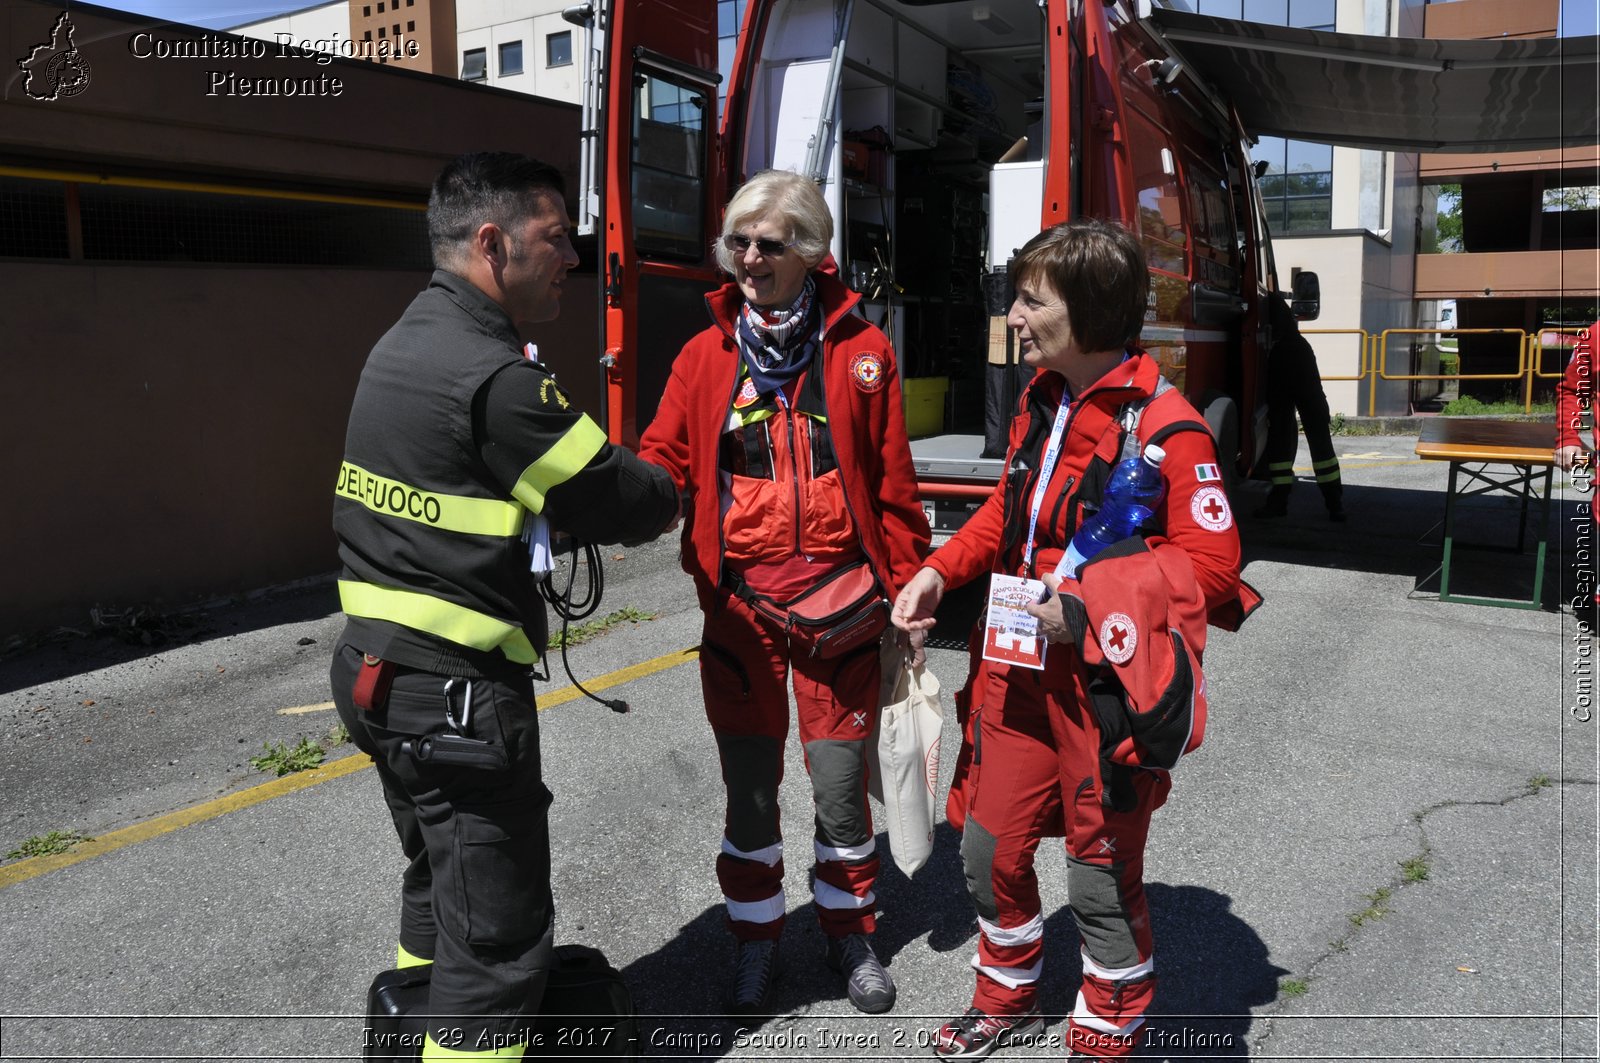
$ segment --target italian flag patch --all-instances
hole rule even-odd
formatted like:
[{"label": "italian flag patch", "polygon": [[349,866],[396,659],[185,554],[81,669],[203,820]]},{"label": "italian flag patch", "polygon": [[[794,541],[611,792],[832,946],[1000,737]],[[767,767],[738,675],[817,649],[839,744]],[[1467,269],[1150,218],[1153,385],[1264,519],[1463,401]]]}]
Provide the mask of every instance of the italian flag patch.
[{"label": "italian flag patch", "polygon": [[1196,478],[1201,483],[1221,480],[1221,476],[1219,466],[1215,464],[1197,464],[1195,468]]}]

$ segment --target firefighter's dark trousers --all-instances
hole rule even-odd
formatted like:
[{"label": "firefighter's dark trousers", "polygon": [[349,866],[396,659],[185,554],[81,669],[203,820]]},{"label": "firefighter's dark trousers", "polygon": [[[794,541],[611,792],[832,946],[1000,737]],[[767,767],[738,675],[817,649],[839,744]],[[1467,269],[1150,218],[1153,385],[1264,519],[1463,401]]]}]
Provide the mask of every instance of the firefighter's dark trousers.
[{"label": "firefighter's dark trousers", "polygon": [[1314,358],[1309,355],[1299,361],[1275,360],[1271,366],[1275,376],[1270,385],[1268,408],[1268,439],[1263,456],[1271,484],[1270,495],[1280,503],[1286,501],[1295,481],[1293,469],[1297,450],[1296,412],[1310,452],[1314,476],[1328,509],[1333,512],[1342,509],[1342,486],[1341,471],[1332,440],[1330,410]]},{"label": "firefighter's dark trousers", "polygon": [[[1099,754],[1099,730],[1071,664],[1071,648],[1052,645],[1046,672],[986,662],[972,694],[974,753],[968,776],[962,855],[968,886],[979,917],[979,943],[972,964],[978,975],[972,1005],[993,1015],[1018,1015],[1035,1006],[1043,960],[1043,916],[1034,859],[1041,838],[1065,832],[1069,901],[1081,937],[1083,977],[1066,1032],[1072,1049],[1094,1057],[1121,1057],[1133,1052],[1156,985],[1149,914],[1142,881],[1145,842],[1152,813],[1163,804],[1172,784],[1168,772],[1117,767],[1118,779],[1105,781]],[[1122,808],[1108,806],[1108,787]]]},{"label": "firefighter's dark trousers", "polygon": [[877,641],[834,660],[813,659],[733,596],[726,596],[706,619],[700,661],[706,712],[717,741],[727,798],[724,832],[716,873],[725,898],[730,928],[739,940],[776,939],[785,919],[783,844],[777,796],[783,773],[784,747],[790,720],[789,684],[792,675],[797,722],[814,793],[815,813],[813,898],[823,933],[836,937],[875,930],[875,880],[880,866],[867,798],[866,745],[878,713],[879,645]]},{"label": "firefighter's dark trousers", "polygon": [[[331,669],[332,697],[357,748],[373,756],[408,866],[402,880],[400,947],[411,958],[431,961],[430,1035],[436,1043],[469,1053],[513,1041],[526,1016],[535,1014],[553,958],[548,813],[550,794],[541,781],[540,748],[532,685],[526,673],[508,665],[504,674],[471,680],[471,713],[458,733],[503,747],[508,763],[503,770],[423,764],[401,747],[425,735],[446,732],[444,688],[449,676],[398,667],[386,701],[370,712],[355,707],[351,692],[362,660],[359,650],[341,639]],[[458,719],[466,697],[459,680],[454,701]]]}]

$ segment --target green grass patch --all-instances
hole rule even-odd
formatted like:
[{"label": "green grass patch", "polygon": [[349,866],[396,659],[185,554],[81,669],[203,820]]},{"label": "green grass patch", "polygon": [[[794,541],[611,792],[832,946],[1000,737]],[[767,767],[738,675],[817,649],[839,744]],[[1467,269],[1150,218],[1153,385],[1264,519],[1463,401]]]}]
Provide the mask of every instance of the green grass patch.
[{"label": "green grass patch", "polygon": [[1380,887],[1368,896],[1369,905],[1364,909],[1352,914],[1348,917],[1352,924],[1359,927],[1382,918],[1389,914],[1388,901],[1392,895],[1392,890],[1388,887]]},{"label": "green grass patch", "polygon": [[1449,402],[1442,407],[1440,414],[1450,416],[1507,416],[1529,414],[1554,414],[1554,402],[1535,402],[1530,409],[1525,409],[1523,400],[1510,397],[1487,403],[1474,396],[1463,396]]},{"label": "green grass patch", "polygon": [[349,742],[351,737],[347,727],[342,722],[331,728],[327,737],[327,741],[330,746],[336,746],[345,744]]},{"label": "green grass patch", "polygon": [[1528,792],[1532,794],[1549,787],[1554,784],[1548,775],[1544,773],[1538,773],[1531,777],[1528,782]]},{"label": "green grass patch", "polygon": [[[590,621],[568,628],[565,634],[565,646],[575,646],[591,640],[624,623],[638,623],[656,619],[658,614],[642,611],[630,606],[613,612],[602,618]],[[563,633],[557,632],[551,635],[548,645],[548,649],[559,649],[563,643]]]},{"label": "green grass patch", "polygon": [[1412,883],[1424,881],[1429,878],[1430,870],[1426,855],[1419,855],[1400,863],[1405,883]]},{"label": "green grass patch", "polygon": [[17,848],[6,853],[6,859],[18,859],[62,854],[68,852],[77,845],[94,839],[72,830],[65,831],[53,830],[45,834],[33,836],[27,839]]},{"label": "green grass patch", "polygon": [[264,743],[263,754],[250,759],[251,766],[260,771],[273,773],[278,777],[312,769],[320,765],[325,759],[325,752],[319,744],[307,737],[303,737],[297,745],[291,748],[281,743]]},{"label": "green grass patch", "polygon": [[1309,990],[1310,986],[1308,981],[1304,979],[1287,978],[1280,981],[1280,994],[1291,998],[1304,996]]}]

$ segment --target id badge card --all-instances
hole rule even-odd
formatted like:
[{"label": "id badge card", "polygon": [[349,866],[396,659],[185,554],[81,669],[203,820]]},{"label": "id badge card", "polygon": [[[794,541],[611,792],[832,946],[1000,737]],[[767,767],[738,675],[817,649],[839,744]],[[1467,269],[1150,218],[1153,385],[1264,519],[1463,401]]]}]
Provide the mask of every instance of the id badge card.
[{"label": "id badge card", "polygon": [[1040,633],[1038,619],[1026,612],[1026,606],[1043,600],[1047,588],[1041,581],[996,573],[991,576],[982,653],[984,660],[1043,670],[1047,642]]}]

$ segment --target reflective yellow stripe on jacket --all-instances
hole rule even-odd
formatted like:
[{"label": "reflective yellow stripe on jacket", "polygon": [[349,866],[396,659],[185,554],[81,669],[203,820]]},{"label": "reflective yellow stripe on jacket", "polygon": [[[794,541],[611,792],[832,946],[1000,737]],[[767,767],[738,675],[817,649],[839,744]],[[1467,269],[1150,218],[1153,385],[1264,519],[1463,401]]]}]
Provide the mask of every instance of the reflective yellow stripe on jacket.
[{"label": "reflective yellow stripe on jacket", "polygon": [[524,515],[522,505],[498,499],[461,496],[421,489],[391,478],[379,476],[345,460],[342,464],[336,488],[336,495],[359,502],[374,513],[408,520],[455,533],[508,537],[520,534]]},{"label": "reflective yellow stripe on jacket", "polygon": [[512,662],[530,665],[538,661],[538,654],[521,627],[424,593],[377,586],[356,581],[342,580],[338,583],[342,610],[349,615],[387,621],[438,636],[461,645],[488,652],[498,649]]},{"label": "reflective yellow stripe on jacket", "polygon": [[526,468],[512,489],[513,496],[536,515],[542,512],[548,491],[572,478],[585,467],[607,442],[605,434],[593,420],[583,414],[565,434],[536,461]]}]

